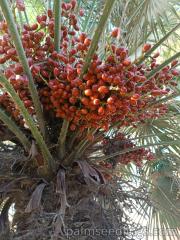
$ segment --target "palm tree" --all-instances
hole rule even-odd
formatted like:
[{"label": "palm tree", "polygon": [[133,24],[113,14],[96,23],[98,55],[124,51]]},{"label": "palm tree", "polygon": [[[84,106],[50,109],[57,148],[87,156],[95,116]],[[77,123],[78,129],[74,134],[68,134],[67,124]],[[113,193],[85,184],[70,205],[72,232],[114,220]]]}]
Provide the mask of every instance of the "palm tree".
[{"label": "palm tree", "polygon": [[[2,34],[0,41],[0,81],[1,85],[0,108],[1,172],[0,176],[1,192],[1,205],[0,226],[2,239],[114,239],[138,239],[138,230],[145,237],[157,228],[165,240],[169,234],[172,240],[179,237],[180,202],[179,185],[179,90],[178,85],[179,75],[177,70],[179,54],[172,46],[172,41],[179,38],[178,33],[179,23],[178,6],[177,2],[148,0],[124,1],[114,0],[110,1],[82,0],[63,1],[57,0],[51,1],[12,1],[0,0],[2,20],[0,27]],[[162,59],[156,62],[159,48],[163,50],[166,60]],[[9,208],[13,213],[12,222],[9,221]],[[162,235],[164,229],[170,231]],[[152,42],[153,47],[145,42]],[[146,222],[148,229],[143,227]]]}]

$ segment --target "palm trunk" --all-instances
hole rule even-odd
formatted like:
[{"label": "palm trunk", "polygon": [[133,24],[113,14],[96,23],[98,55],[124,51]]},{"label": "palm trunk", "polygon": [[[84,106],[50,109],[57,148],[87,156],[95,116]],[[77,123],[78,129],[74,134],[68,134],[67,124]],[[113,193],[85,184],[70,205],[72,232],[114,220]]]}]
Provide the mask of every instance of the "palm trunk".
[{"label": "palm trunk", "polygon": [[[56,239],[69,239],[76,240],[74,239],[84,240],[95,239],[100,240],[119,239],[118,236],[111,236],[113,230],[120,229],[122,226],[118,220],[122,221],[122,214],[120,217],[121,219],[117,219],[117,216],[112,213],[109,208],[109,203],[103,204],[101,202],[103,196],[91,191],[86,188],[88,187],[74,179],[68,182],[67,200],[70,207],[66,207],[66,213],[62,223],[57,221],[59,210],[59,198],[53,189],[53,184],[46,189],[43,195],[43,198],[41,202],[41,209],[38,209],[30,214],[24,214],[28,199],[27,194],[17,200],[15,204],[15,212],[13,224],[16,230],[13,235],[13,240],[34,240],[39,239],[43,240]],[[58,228],[59,232],[56,236],[54,233],[57,229]]]},{"label": "palm trunk", "polygon": [[[114,234],[115,230],[119,230],[123,228],[122,219],[123,215],[122,211],[117,212],[117,206],[115,206],[115,199],[111,197],[110,189],[107,185],[97,186],[91,184],[87,185],[81,172],[72,170],[66,174],[66,195],[69,206],[66,207],[64,218],[59,218],[60,214],[60,209],[62,209],[61,194],[57,193],[56,180],[53,178],[51,182],[46,182],[46,186],[42,194],[40,207],[38,209],[34,209],[31,213],[26,212],[26,210],[28,203],[32,197],[32,194],[38,183],[42,183],[43,179],[35,178],[34,171],[30,171],[23,174],[18,176],[17,172],[13,174],[16,178],[4,180],[1,184],[6,190],[4,197],[10,197],[12,200],[6,209],[6,219],[8,215],[7,211],[13,202],[15,205],[15,210],[13,220],[8,226],[12,226],[9,232],[10,228],[6,228],[6,234],[1,236],[2,240],[4,235],[6,240],[12,239],[15,240],[27,240],[72,239],[87,240],[91,239],[104,240],[112,239],[117,240],[119,236]],[[9,154],[4,154],[1,158],[4,163],[8,161],[9,166],[12,164],[15,170],[20,170],[21,161],[24,163],[22,155],[21,157],[16,154],[11,153]],[[5,209],[1,212],[1,216],[5,210]],[[7,166],[5,163],[3,166]],[[36,200],[39,200],[37,196]],[[58,221],[58,217],[61,221]],[[8,173],[7,168],[6,171]]]}]

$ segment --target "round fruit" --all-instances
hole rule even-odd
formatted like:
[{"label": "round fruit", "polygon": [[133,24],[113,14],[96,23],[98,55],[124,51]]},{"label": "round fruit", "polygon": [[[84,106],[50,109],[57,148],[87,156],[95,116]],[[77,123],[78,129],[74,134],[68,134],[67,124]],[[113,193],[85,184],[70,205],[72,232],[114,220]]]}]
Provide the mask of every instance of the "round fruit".
[{"label": "round fruit", "polygon": [[108,87],[106,86],[101,86],[98,88],[98,92],[103,94],[107,94],[109,91]]}]

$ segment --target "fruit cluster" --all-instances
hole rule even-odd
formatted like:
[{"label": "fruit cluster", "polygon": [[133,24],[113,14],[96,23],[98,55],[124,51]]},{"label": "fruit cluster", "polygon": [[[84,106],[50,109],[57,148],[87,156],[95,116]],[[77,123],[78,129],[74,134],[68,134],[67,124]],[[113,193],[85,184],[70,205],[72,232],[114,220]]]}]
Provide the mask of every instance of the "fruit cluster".
[{"label": "fruit cluster", "polygon": [[[134,162],[137,166],[141,167],[142,165],[143,160],[147,160],[150,161],[154,160],[154,156],[153,155],[149,150],[145,150],[144,148],[140,148],[132,151],[128,151],[128,152],[114,157],[107,162],[101,162],[100,165],[105,166],[103,167],[110,168],[115,167],[118,163],[127,165],[128,164],[131,162]],[[103,146],[103,152],[105,156],[110,155],[117,152],[124,151],[129,150],[127,149],[131,149],[136,146],[135,145],[130,139],[126,138],[124,134],[120,133],[118,133],[113,136],[114,137],[109,137],[105,138],[102,142]]]},{"label": "fruit cluster", "polygon": [[[6,77],[11,76],[9,79],[10,79],[10,82],[14,88],[17,92],[19,96],[24,103],[25,106],[30,114],[33,115],[35,114],[34,108],[31,99],[30,94],[28,88],[28,80],[26,76],[24,74],[23,76],[19,75],[11,75],[12,73],[10,69],[6,69],[5,73]],[[23,126],[25,123],[23,118],[18,108],[11,99],[7,92],[4,92],[4,89],[0,89],[2,90],[2,94],[0,96],[0,105],[4,108],[5,108],[8,113],[21,125]],[[18,64],[16,66],[18,69]]]},{"label": "fruit cluster", "polygon": [[[81,9],[78,17],[75,13],[77,3],[76,0],[71,0],[71,3],[62,3],[62,16],[60,52],[55,51],[54,40],[54,16],[52,10],[48,10],[47,14],[37,16],[37,23],[30,25],[25,24],[22,33],[22,42],[28,61],[40,98],[44,111],[51,111],[55,118],[67,119],[70,123],[70,128],[72,131],[77,128],[82,130],[89,127],[108,129],[114,122],[119,122],[119,126],[134,124],[145,119],[159,116],[166,112],[166,106],[160,105],[154,107],[148,108],[148,106],[161,96],[168,94],[170,90],[167,85],[175,85],[174,77],[179,74],[175,68],[177,61],[175,61],[169,66],[164,67],[159,73],[149,79],[146,77],[152,70],[158,66],[156,59],[159,54],[152,56],[151,60],[138,65],[130,60],[128,53],[128,49],[124,47],[118,47],[113,44],[115,38],[119,36],[121,30],[117,28],[112,31],[111,36],[112,43],[107,45],[105,49],[105,57],[102,61],[96,52],[93,57],[87,72],[81,78],[81,73],[87,53],[91,44],[91,40],[86,33],[80,31],[78,24],[78,20],[83,14],[83,10]],[[0,22],[0,29],[4,34],[0,41],[0,64],[8,64],[4,72],[6,76],[12,84],[27,108],[31,115],[35,115],[33,104],[28,89],[28,79],[24,72],[9,34],[6,22]],[[18,121],[24,124],[23,119],[18,109],[5,91],[0,98],[0,104]],[[142,54],[148,51],[151,47],[148,43],[143,47]]]}]

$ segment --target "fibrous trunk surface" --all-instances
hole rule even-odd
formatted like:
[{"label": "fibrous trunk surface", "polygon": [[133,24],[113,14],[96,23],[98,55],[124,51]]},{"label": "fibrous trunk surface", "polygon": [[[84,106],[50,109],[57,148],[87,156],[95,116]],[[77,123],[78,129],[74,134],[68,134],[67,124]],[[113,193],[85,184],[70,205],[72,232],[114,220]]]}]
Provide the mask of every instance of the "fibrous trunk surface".
[{"label": "fibrous trunk surface", "polygon": [[[57,192],[57,183],[55,178],[48,182],[36,176],[32,170],[27,171],[20,175],[25,157],[17,151],[1,153],[1,177],[5,171],[6,175],[0,179],[1,202],[6,202],[6,213],[2,216],[3,211],[1,211],[1,225],[3,228],[1,239],[27,240],[72,239],[86,240],[93,239],[101,240],[115,239],[126,239],[125,234],[123,230],[128,228],[123,220],[123,213],[116,201],[112,196],[112,185],[104,184],[99,186],[92,182],[87,184],[82,173],[76,168],[67,174],[65,182],[66,197],[64,198],[63,192]],[[10,223],[7,217],[7,213],[11,205],[14,204],[13,214],[13,219]],[[36,192],[33,198],[33,193],[39,185],[43,186],[42,194]],[[65,198],[65,203],[61,200]],[[31,200],[31,205],[28,204]],[[123,203],[123,194],[122,201]]]}]

